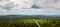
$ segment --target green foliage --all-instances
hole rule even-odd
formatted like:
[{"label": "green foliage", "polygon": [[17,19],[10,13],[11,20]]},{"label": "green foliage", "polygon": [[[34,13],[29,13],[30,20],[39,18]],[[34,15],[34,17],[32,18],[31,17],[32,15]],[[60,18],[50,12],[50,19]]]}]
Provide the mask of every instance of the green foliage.
[{"label": "green foliage", "polygon": [[40,26],[43,27],[60,27],[60,19],[29,19],[25,18],[27,19],[0,19],[0,27],[38,27],[38,26],[35,21],[37,21]]}]

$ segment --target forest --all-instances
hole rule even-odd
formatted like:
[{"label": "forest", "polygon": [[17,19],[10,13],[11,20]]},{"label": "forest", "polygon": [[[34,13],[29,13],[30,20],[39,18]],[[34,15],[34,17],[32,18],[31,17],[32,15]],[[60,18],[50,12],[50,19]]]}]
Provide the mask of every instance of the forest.
[{"label": "forest", "polygon": [[47,18],[46,19],[40,18],[9,18],[5,19],[0,19],[0,27],[60,27],[60,19]]}]

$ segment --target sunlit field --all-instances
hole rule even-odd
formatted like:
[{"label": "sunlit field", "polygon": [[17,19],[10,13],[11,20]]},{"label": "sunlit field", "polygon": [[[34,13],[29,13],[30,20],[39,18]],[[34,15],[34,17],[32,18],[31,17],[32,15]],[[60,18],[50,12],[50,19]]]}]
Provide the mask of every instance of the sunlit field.
[{"label": "sunlit field", "polygon": [[60,19],[43,19],[35,18],[37,19],[33,18],[34,19],[30,18],[25,18],[19,19],[21,18],[17,18],[13,19],[15,18],[11,19],[7,18],[9,19],[0,19],[0,27],[60,27]]}]

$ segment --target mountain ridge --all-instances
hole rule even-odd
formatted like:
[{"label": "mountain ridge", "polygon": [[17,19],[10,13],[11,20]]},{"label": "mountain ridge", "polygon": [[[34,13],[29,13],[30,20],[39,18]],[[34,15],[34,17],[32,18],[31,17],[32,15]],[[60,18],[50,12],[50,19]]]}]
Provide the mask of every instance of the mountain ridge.
[{"label": "mountain ridge", "polygon": [[41,15],[3,15],[5,16],[0,16],[0,18],[60,18],[60,16],[53,16]]}]

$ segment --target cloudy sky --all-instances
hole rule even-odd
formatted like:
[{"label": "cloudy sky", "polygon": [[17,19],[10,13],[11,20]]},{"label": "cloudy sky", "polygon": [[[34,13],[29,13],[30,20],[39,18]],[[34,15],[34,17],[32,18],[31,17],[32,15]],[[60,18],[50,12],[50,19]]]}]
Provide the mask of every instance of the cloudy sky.
[{"label": "cloudy sky", "polygon": [[0,0],[0,15],[7,15],[14,14],[18,14],[31,15],[60,15],[60,0]]}]

